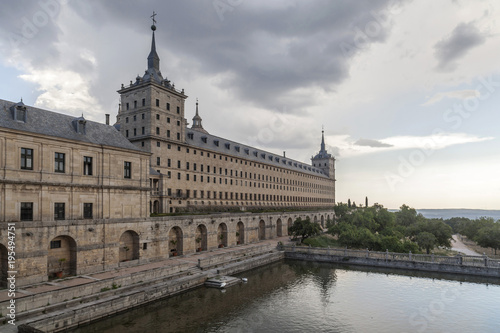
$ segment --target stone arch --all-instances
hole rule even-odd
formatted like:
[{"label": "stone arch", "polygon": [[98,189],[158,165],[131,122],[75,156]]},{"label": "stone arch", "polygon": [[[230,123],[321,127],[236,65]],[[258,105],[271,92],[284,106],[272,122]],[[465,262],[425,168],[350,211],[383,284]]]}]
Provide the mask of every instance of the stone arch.
[{"label": "stone arch", "polygon": [[2,244],[0,244],[0,288],[5,288],[7,287],[8,267],[8,251],[6,247]]},{"label": "stone arch", "polygon": [[157,214],[160,213],[160,204],[159,200],[155,200],[153,203],[153,213]]},{"label": "stone arch", "polygon": [[224,223],[220,223],[218,227],[217,236],[217,240],[220,248],[221,247],[227,247],[228,241],[227,229],[227,225]]},{"label": "stone arch", "polygon": [[318,219],[316,215],[314,215],[313,221],[314,223],[318,223]]},{"label": "stone arch", "polygon": [[237,244],[244,244],[245,234],[243,221],[239,221],[237,224],[236,229],[236,234]]},{"label": "stone arch", "polygon": [[266,228],[265,222],[264,220],[260,220],[259,224],[258,235],[259,240],[265,240],[266,238],[265,228]]},{"label": "stone arch", "polygon": [[200,224],[197,228],[195,234],[195,241],[196,251],[198,252],[207,250],[207,229],[205,225],[204,224]]},{"label": "stone arch", "polygon": [[72,276],[77,274],[77,248],[76,241],[72,237],[63,235],[53,238],[49,243],[47,259],[47,272],[50,277],[55,277]]},{"label": "stone arch", "polygon": [[183,233],[181,228],[177,226],[174,227],[169,230],[169,252],[170,256],[173,256],[182,255],[183,251]]},{"label": "stone arch", "polygon": [[323,228],[325,228],[325,220],[323,215],[320,216],[321,226]]},{"label": "stone arch", "polygon": [[287,235],[289,235],[290,234],[289,229],[292,227],[293,223],[292,218],[290,217],[287,222]]},{"label": "stone arch", "polygon": [[119,262],[122,262],[131,260],[135,260],[139,259],[139,236],[136,232],[131,230],[127,230],[120,236],[119,245]]},{"label": "stone arch", "polygon": [[279,218],[278,217],[276,224],[276,233],[277,237],[281,237],[282,235],[282,220]]}]

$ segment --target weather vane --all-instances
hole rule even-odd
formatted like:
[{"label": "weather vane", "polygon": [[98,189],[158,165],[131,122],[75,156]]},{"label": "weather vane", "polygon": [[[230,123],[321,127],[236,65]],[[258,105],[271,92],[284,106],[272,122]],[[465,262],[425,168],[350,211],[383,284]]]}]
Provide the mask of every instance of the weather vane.
[{"label": "weather vane", "polygon": [[153,21],[153,25],[156,24],[155,16],[157,15],[153,10],[153,15],[151,17]]}]

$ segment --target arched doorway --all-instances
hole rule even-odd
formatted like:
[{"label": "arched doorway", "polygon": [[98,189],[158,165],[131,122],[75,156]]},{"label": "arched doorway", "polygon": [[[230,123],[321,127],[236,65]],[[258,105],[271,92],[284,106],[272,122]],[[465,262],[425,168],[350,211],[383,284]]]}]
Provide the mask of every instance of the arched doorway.
[{"label": "arched doorway", "polygon": [[288,220],[287,225],[287,235],[291,234],[290,233],[289,230],[292,226],[293,222],[292,223],[292,219],[291,216]]},{"label": "arched doorway", "polygon": [[153,213],[157,214],[160,213],[160,204],[158,200],[155,200],[153,204]]},{"label": "arched doorway", "polygon": [[279,218],[276,223],[276,229],[277,237],[281,237],[282,235],[282,222],[280,218]]},{"label": "arched doorway", "polygon": [[120,238],[119,245],[119,262],[121,262],[139,259],[139,235],[135,231],[129,230],[123,233]]},{"label": "arched doorway", "polygon": [[170,256],[175,256],[184,254],[183,253],[183,233],[181,228],[177,226],[176,226],[172,228],[171,227],[169,234],[169,252]]},{"label": "arched doorway", "polygon": [[265,230],[265,224],[264,220],[260,220],[259,225],[259,240],[264,240],[266,239]]},{"label": "arched doorway", "polygon": [[237,229],[236,234],[237,244],[244,244],[244,226],[243,222],[239,221],[237,224],[236,231]]},{"label": "arched doorway", "polygon": [[77,274],[77,248],[75,240],[71,237],[67,236],[58,236],[50,241],[48,250],[47,261],[47,272],[50,277],[55,277],[72,276]]},{"label": "arched doorway", "polygon": [[324,217],[325,216],[321,215],[321,227],[324,228],[325,228]]},{"label": "arched doorway", "polygon": [[207,229],[205,225],[201,224],[197,227],[195,235],[195,241],[196,251],[198,252],[207,250]]},{"label": "arched doorway", "polygon": [[217,234],[217,240],[220,248],[221,247],[227,247],[228,242],[227,231],[227,226],[225,223],[221,223],[220,225],[219,223]]},{"label": "arched doorway", "polygon": [[5,288],[7,287],[8,267],[8,253],[7,249],[4,245],[0,244],[0,263],[1,267],[0,274],[0,288]]},{"label": "arched doorway", "polygon": [[319,222],[318,221],[318,219],[316,215],[315,214],[313,221],[315,223]]}]

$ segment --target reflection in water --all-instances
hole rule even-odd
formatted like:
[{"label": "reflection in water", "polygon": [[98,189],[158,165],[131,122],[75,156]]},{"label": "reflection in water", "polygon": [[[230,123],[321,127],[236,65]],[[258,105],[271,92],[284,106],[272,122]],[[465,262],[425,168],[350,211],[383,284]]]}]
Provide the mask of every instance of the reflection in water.
[{"label": "reflection in water", "polygon": [[500,287],[497,279],[483,279],[397,270],[349,267],[332,264],[295,261],[285,261],[265,266],[239,275],[248,278],[248,282],[227,289],[224,293],[217,289],[201,288],[141,307],[76,330],[80,333],[100,332],[107,333],[139,332],[143,333],[160,332],[437,332],[458,330],[462,332],[496,332],[500,322]]}]

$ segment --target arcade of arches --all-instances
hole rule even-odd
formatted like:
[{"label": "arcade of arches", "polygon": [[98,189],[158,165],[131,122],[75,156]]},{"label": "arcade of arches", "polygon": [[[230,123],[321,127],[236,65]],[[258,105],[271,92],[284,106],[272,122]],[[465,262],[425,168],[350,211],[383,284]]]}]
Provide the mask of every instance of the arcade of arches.
[{"label": "arcade of arches", "polygon": [[[18,271],[23,272],[16,280],[20,286],[46,281],[51,278],[72,276],[104,271],[123,266],[129,266],[153,260],[163,260],[170,257],[210,250],[220,247],[231,247],[289,235],[288,229],[298,217],[307,217],[318,222],[324,227],[324,223],[333,217],[333,211],[322,213],[296,213],[282,214],[274,213],[257,215],[248,213],[236,214],[206,215],[183,217],[159,217],[146,220],[138,219],[106,222],[106,233],[92,221],[85,225],[68,225],[64,234],[54,234],[43,240],[55,227],[29,227],[19,226],[16,231],[29,237],[39,237],[29,248],[30,253],[41,253],[37,256],[27,256],[17,260]],[[0,284],[6,286],[8,267],[8,250],[5,245],[0,243]]]}]

